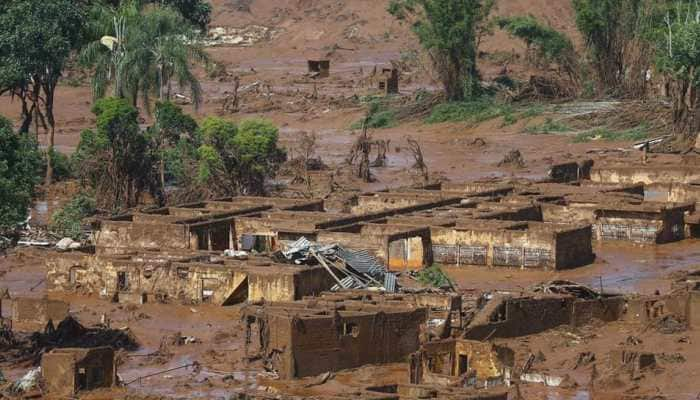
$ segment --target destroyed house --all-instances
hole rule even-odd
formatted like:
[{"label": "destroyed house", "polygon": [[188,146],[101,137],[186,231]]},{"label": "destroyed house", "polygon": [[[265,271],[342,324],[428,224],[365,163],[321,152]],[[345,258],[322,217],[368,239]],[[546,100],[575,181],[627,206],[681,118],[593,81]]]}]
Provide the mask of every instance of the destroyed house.
[{"label": "destroyed house", "polygon": [[237,197],[212,201],[187,204],[176,207],[158,208],[136,213],[123,215],[100,221],[98,230],[93,234],[96,247],[117,253],[120,249],[167,250],[171,249],[190,250],[213,250],[220,251],[235,248],[236,236],[233,224],[235,217],[268,210],[315,211],[323,208],[323,201],[285,199],[256,197]]},{"label": "destroyed house", "polygon": [[392,68],[382,68],[380,76],[377,83],[378,89],[386,95],[399,93],[399,72],[397,68],[390,67]]},{"label": "destroyed house", "polygon": [[317,235],[316,240],[320,243],[332,244],[337,243],[349,249],[361,249],[370,251],[378,260],[386,265],[390,271],[417,270],[432,265],[433,261],[430,229],[426,227],[411,227],[399,225],[375,224],[358,224],[321,231]]},{"label": "destroyed house", "polygon": [[242,312],[246,322],[246,354],[261,356],[270,369],[276,371],[283,380],[316,375],[326,372],[358,367],[368,364],[402,362],[419,347],[419,334],[426,319],[426,309],[403,306],[336,304],[331,309],[317,304],[312,300],[289,303],[274,303],[261,306],[250,306]]},{"label": "destroyed house", "polygon": [[413,354],[410,359],[410,383],[435,386],[472,387],[485,389],[509,384],[515,360],[514,351],[504,346],[496,345],[490,342],[483,342],[458,339],[450,339],[448,340],[429,342],[422,345],[419,351]]},{"label": "destroyed house", "polygon": [[628,165],[599,165],[592,168],[590,177],[590,181],[603,183],[628,184],[641,183],[646,184],[673,183],[689,183],[700,180],[700,171],[696,165],[678,164],[674,165],[666,164]]},{"label": "destroyed house", "polygon": [[[439,225],[430,225],[433,261],[446,265],[464,265],[498,267],[561,269],[572,268],[591,263],[595,257],[591,243],[591,227],[587,225],[578,225],[554,224],[525,221],[461,219],[448,220],[438,219]],[[393,223],[398,224],[427,223],[429,218],[408,216],[387,219]]]},{"label": "destroyed house", "polygon": [[326,78],[330,76],[330,60],[326,59],[308,59],[307,62],[308,73],[315,78]]},{"label": "destroyed house", "polygon": [[[623,296],[611,295],[600,295],[582,286],[568,283],[562,284],[552,284],[553,289],[561,286],[561,290],[551,290],[514,295],[497,293],[492,295],[481,303],[473,318],[465,327],[464,339],[481,340],[488,338],[502,338],[523,336],[537,333],[551,329],[561,325],[580,326],[585,325],[594,320],[611,321],[619,320],[624,316],[626,301]],[[568,292],[569,286],[576,289]]]},{"label": "destroyed house", "polygon": [[650,244],[671,242],[681,240],[685,237],[685,214],[694,210],[694,203],[666,203],[646,201],[621,200],[617,197],[613,198],[602,196],[572,196],[567,198],[565,204],[550,204],[542,205],[543,219],[548,222],[559,222],[568,221],[587,222],[593,224],[593,239],[600,241],[627,241]]},{"label": "destroyed house", "polygon": [[31,331],[43,329],[49,322],[57,323],[61,321],[69,315],[70,305],[63,301],[44,297],[40,298],[31,298],[19,297],[11,300],[12,305],[10,318],[13,324],[14,329]]},{"label": "destroyed house", "polygon": [[269,259],[256,259],[239,260],[205,254],[194,254],[178,256],[168,256],[155,253],[145,253],[115,256],[74,252],[70,253],[59,253],[47,260],[47,291],[77,291],[99,294],[125,302],[166,301],[177,301],[181,303],[205,303],[228,305],[249,301],[292,301],[330,289],[334,283],[325,270],[318,266],[301,266],[271,263]]},{"label": "destroyed house", "polygon": [[110,347],[98,347],[96,348],[65,348],[55,349],[43,355],[41,361],[41,371],[46,390],[51,397],[74,397],[78,392],[115,386],[117,382],[117,369],[114,350]]},{"label": "destroyed house", "polygon": [[454,293],[436,292],[402,293],[398,294],[360,290],[342,290],[333,292],[325,292],[316,297],[308,297],[303,299],[307,301],[314,301],[319,306],[334,309],[339,306],[351,304],[358,306],[366,305],[385,306],[409,306],[415,308],[426,308],[426,319],[425,323],[430,324],[438,320],[447,323],[449,327],[462,328],[462,296]]}]

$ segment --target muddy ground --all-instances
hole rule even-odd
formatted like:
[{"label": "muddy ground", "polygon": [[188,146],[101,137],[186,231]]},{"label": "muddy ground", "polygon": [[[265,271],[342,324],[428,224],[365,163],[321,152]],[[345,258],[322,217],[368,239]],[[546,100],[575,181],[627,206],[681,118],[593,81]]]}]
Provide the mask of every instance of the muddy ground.
[{"label": "muddy ground", "polygon": [[[432,178],[457,181],[496,177],[542,178],[553,162],[584,157],[613,160],[638,160],[638,154],[629,150],[630,143],[602,142],[572,143],[572,133],[537,135],[525,133],[525,128],[551,118],[565,118],[573,113],[611,107],[608,102],[546,106],[546,113],[507,125],[500,118],[475,125],[464,123],[425,124],[422,118],[410,118],[391,128],[371,131],[372,137],[391,141],[387,167],[374,169],[375,182],[365,184],[354,179],[344,161],[359,132],[349,127],[366,113],[357,96],[376,94],[369,75],[374,67],[404,57],[419,48],[407,27],[398,23],[384,11],[388,1],[354,0],[254,0],[249,2],[215,0],[212,27],[247,29],[258,33],[244,46],[222,45],[210,48],[210,53],[227,71],[213,78],[199,70],[206,99],[200,111],[186,108],[200,118],[215,114],[236,120],[256,116],[268,118],[279,124],[282,144],[293,154],[302,132],[315,133],[318,138],[316,154],[338,174],[342,195],[413,184],[417,178],[411,154],[404,149],[408,135],[420,143]],[[114,304],[104,300],[77,295],[64,297],[71,302],[71,313],[87,326],[100,322],[104,313],[113,328],[128,328],[139,341],[140,351],[120,354],[119,374],[125,382],[132,382],[124,389],[89,394],[86,398],[106,398],[148,395],[184,398],[226,398],[240,391],[303,397],[351,392],[371,385],[408,382],[407,363],[368,367],[336,373],[335,377],[320,385],[314,377],[291,382],[277,380],[258,363],[244,360],[244,331],[236,308],[150,304],[135,308]],[[700,394],[697,374],[700,369],[700,333],[689,331],[665,335],[652,329],[643,332],[620,322],[573,331],[563,329],[506,341],[521,355],[541,352],[544,356],[537,368],[555,375],[569,375],[574,383],[567,388],[548,388],[535,384],[520,387],[524,399],[599,399],[648,398],[661,393],[669,399],[696,399]],[[700,241],[688,241],[651,247],[604,245],[596,247],[596,263],[569,271],[551,272],[456,267],[446,269],[461,291],[472,293],[496,289],[519,289],[547,279],[569,279],[609,291],[650,294],[669,290],[673,272],[700,269]],[[94,126],[88,80],[78,84],[63,82],[56,97],[57,150],[70,154],[76,147],[81,130]],[[12,296],[43,296],[44,267],[40,250],[0,256],[0,287],[8,287]],[[671,355],[642,377],[610,377],[604,369],[606,354],[632,336],[643,339],[637,347]],[[569,3],[538,0],[503,0],[497,12],[502,15],[533,13],[577,39]],[[503,67],[499,59],[510,54],[522,59],[523,47],[500,32],[486,40],[480,66],[487,80]],[[418,89],[437,91],[439,86],[419,56],[415,65],[401,73],[401,96],[410,100]],[[59,186],[46,189],[34,208],[35,221],[45,223],[52,210],[78,190]],[[306,77],[306,57],[322,52],[332,59],[332,76],[317,82]],[[248,91],[243,95],[240,113],[229,114],[221,108],[237,74]],[[518,149],[526,160],[523,169],[496,166],[510,149]],[[24,375],[31,365],[0,363],[0,369],[9,380]],[[8,97],[0,97],[0,113],[17,121],[20,106]],[[167,346],[167,352],[159,352],[163,340],[176,334],[197,339],[194,343]],[[593,352],[598,362],[574,368],[579,353]],[[136,379],[149,374],[194,363],[201,364],[140,380]],[[327,195],[326,178],[318,178],[313,195]],[[514,74],[527,75],[529,67],[517,62],[509,65]],[[591,384],[592,377],[611,378]],[[264,33],[253,25],[270,28]],[[151,119],[143,109],[144,123]],[[290,188],[300,194],[305,187]],[[39,134],[39,141],[46,144],[46,137]],[[278,177],[282,184],[290,177]],[[314,86],[319,96],[313,98]]]}]

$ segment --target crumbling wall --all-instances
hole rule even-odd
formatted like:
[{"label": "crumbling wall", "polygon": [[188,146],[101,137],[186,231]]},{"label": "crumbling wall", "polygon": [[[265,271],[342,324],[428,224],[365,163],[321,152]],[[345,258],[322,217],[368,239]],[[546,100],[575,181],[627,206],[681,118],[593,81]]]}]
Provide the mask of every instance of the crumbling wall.
[{"label": "crumbling wall", "polygon": [[663,183],[689,183],[700,180],[700,172],[697,168],[680,165],[675,166],[669,165],[649,165],[645,166],[635,166],[631,167],[621,166],[600,166],[592,168],[590,179],[595,182],[606,183],[627,184],[642,183],[646,184]]},{"label": "crumbling wall", "polygon": [[292,325],[292,346],[285,350],[293,353],[295,371],[280,371],[280,377],[285,378],[311,376],[325,372],[357,367],[367,364],[376,364],[403,361],[411,353],[418,349],[420,325],[425,321],[425,309],[419,309],[414,311],[365,314],[342,313],[331,316],[305,317],[296,320]]},{"label": "crumbling wall", "polygon": [[170,248],[181,249],[185,249],[190,248],[189,234],[186,225],[162,223],[158,224],[154,223],[135,223],[128,221],[102,221],[100,230],[95,233],[94,238],[95,245],[99,247],[122,247],[148,249],[166,249]]},{"label": "crumbling wall", "polygon": [[55,397],[72,397],[80,391],[115,386],[117,379],[117,371],[114,350],[108,346],[89,349],[74,349],[70,348],[56,349],[43,355],[41,362],[42,377],[48,393]]},{"label": "crumbling wall", "polygon": [[574,229],[568,230],[555,233],[555,266],[556,269],[567,269],[589,264],[593,262],[595,258],[592,243],[592,228],[590,225]]},{"label": "crumbling wall", "polygon": [[609,322],[619,320],[624,316],[626,301],[621,295],[616,297],[604,298],[592,300],[587,300],[579,299],[573,303],[571,326],[582,326],[588,324],[594,319]]},{"label": "crumbling wall", "polygon": [[489,314],[475,320],[468,326],[464,336],[465,339],[482,340],[495,337],[518,337],[541,332],[562,325],[569,324],[571,320],[574,298],[564,297],[549,297],[547,298],[520,298],[504,300],[505,314],[499,309],[492,313],[489,308]]},{"label": "crumbling wall", "polygon": [[317,295],[322,292],[330,289],[335,283],[326,270],[320,267],[308,268],[293,268],[293,271],[285,271],[279,267],[264,267],[249,271],[248,279],[248,297],[249,301],[257,302],[263,300],[270,302],[278,302],[299,300],[303,297]]},{"label": "crumbling wall", "polygon": [[63,301],[44,298],[14,298],[12,304],[12,318],[13,324],[28,324],[34,326],[45,326],[50,320],[56,323],[62,321],[65,317],[69,315],[69,311],[70,305]]}]

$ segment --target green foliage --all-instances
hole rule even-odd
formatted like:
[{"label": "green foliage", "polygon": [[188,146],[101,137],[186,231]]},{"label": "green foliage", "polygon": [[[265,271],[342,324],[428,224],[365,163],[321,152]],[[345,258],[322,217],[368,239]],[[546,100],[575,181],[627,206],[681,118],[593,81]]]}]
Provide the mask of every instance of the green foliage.
[{"label": "green foliage", "polygon": [[60,181],[72,178],[73,176],[72,166],[70,158],[66,155],[55,150],[52,148],[46,151],[51,153],[50,157],[46,157],[46,153],[43,154],[42,161],[42,170],[45,171],[46,169],[47,160],[50,159],[52,164],[53,172],[53,181]]},{"label": "green foliage", "polygon": [[488,31],[487,20],[493,5],[493,0],[392,0],[389,5],[388,11],[401,21],[412,15],[415,19],[413,28],[424,48],[429,52],[436,71],[439,75],[449,101],[460,101],[473,98],[481,93],[480,81],[476,63],[478,51],[479,38]]},{"label": "green foliage", "polygon": [[[99,3],[92,7],[91,42],[82,49],[80,59],[82,64],[93,69],[92,85],[94,98],[103,98],[111,84],[114,97],[128,98],[133,105],[139,97],[149,112],[151,95],[155,95],[158,99],[165,100],[170,99],[172,83],[176,83],[181,87],[189,87],[196,108],[201,104],[201,87],[191,68],[194,63],[208,64],[209,58],[201,43],[200,35],[177,10],[167,6],[155,5],[144,8],[139,2],[123,2],[119,7],[113,8]],[[111,49],[100,41],[103,36],[114,36],[117,40]]]},{"label": "green foliage", "polygon": [[642,124],[630,129],[619,131],[614,131],[604,127],[596,128],[576,135],[573,140],[576,143],[582,143],[596,140],[611,141],[640,141],[649,138],[648,128],[646,124]]},{"label": "green foliage", "polygon": [[69,237],[75,240],[80,240],[82,235],[82,220],[94,214],[96,209],[96,203],[94,198],[82,193],[74,198],[62,208],[54,212],[50,219],[49,229],[54,233],[63,237]]},{"label": "green foliage", "polygon": [[643,0],[573,0],[573,4],[576,15],[576,24],[583,37],[590,52],[598,77],[607,88],[616,88],[622,83],[628,66],[625,57],[625,47],[639,35],[640,18],[647,2]]},{"label": "green foliage", "polygon": [[418,272],[417,277],[418,281],[424,284],[439,288],[447,287],[451,286],[451,281],[448,276],[444,273],[439,265],[435,264],[431,266],[423,269]]},{"label": "green foliage", "polygon": [[456,102],[440,104],[434,107],[430,115],[426,120],[427,123],[458,122],[464,121],[472,123],[477,123],[507,115],[513,113],[513,109],[510,105],[497,102],[488,97],[484,97],[477,100],[461,102]]},{"label": "green foliage", "polygon": [[196,159],[195,150],[200,143],[197,123],[192,117],[184,113],[181,108],[173,103],[167,101],[156,103],[155,114],[155,123],[148,131],[152,148],[159,162],[159,170],[161,189],[165,190],[166,181],[173,181],[177,184],[185,184],[189,181],[187,171],[188,165]]},{"label": "green foliage", "polygon": [[0,115],[0,232],[13,229],[27,217],[27,211],[34,193],[35,186],[40,182],[39,174],[41,162],[41,157],[36,145],[24,135],[17,135],[13,131],[11,122]]},{"label": "green foliage", "polygon": [[216,117],[210,117],[202,121],[200,132],[203,144],[197,149],[198,165],[197,178],[200,184],[218,194],[263,194],[265,179],[274,175],[286,156],[283,150],[277,146],[278,138],[278,130],[276,126],[267,120],[258,119],[244,120],[238,127],[232,122]]},{"label": "green foliage", "polygon": [[[0,11],[0,95],[9,92],[21,101],[21,123],[20,132],[27,133],[32,122],[41,120],[43,126],[48,126],[49,139],[48,144],[50,152],[53,146],[55,125],[54,106],[55,90],[71,51],[75,49],[82,43],[85,18],[82,8],[72,0],[13,0],[5,3]],[[49,184],[52,179],[52,162],[46,170],[46,180]],[[35,130],[39,131],[39,122]]]},{"label": "green foliage", "polygon": [[546,118],[542,124],[538,125],[530,126],[525,129],[525,133],[536,134],[541,134],[560,133],[573,131],[569,126],[562,122],[554,120],[550,118]]},{"label": "green foliage", "polygon": [[385,102],[378,98],[370,98],[368,102],[368,117],[355,122],[351,125],[351,129],[362,129],[364,123],[367,121],[367,127],[371,129],[389,128],[397,125],[396,116],[395,111],[391,110]]},{"label": "green foliage", "polygon": [[502,17],[497,19],[497,24],[511,35],[524,41],[528,48],[534,48],[540,58],[549,62],[557,63],[563,66],[572,67],[575,62],[574,46],[567,36],[550,27],[542,25],[532,16],[516,16],[514,17]]},{"label": "green foliage", "polygon": [[138,111],[125,100],[116,98],[107,98],[96,101],[92,111],[96,116],[96,129],[83,131],[76,151],[73,156],[73,164],[79,178],[93,189],[99,207],[116,211],[137,205],[143,192],[150,191],[155,195],[153,171],[153,162],[147,137],[141,134],[138,123]]}]

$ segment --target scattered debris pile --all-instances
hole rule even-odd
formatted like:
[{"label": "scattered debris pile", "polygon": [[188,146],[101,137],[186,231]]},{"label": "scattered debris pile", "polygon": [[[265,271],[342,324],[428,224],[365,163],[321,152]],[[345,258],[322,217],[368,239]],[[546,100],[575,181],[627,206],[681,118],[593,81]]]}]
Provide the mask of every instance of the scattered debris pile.
[{"label": "scattered debris pile", "polygon": [[303,237],[288,246],[287,250],[276,253],[278,261],[312,265],[321,264],[337,283],[331,290],[350,289],[368,289],[383,290],[394,293],[397,289],[397,278],[395,274],[387,271],[387,268],[365,250],[347,250],[336,244],[324,245],[312,242]]},{"label": "scattered debris pile", "polygon": [[41,355],[55,348],[79,347],[84,348],[107,346],[117,349],[123,349],[129,351],[134,351],[138,349],[139,345],[135,337],[127,327],[116,329],[100,326],[92,328],[86,328],[71,316],[68,316],[56,326],[50,320],[43,332],[35,332],[30,335],[22,335],[14,334],[10,331],[9,336],[4,332],[3,337],[9,337],[13,346],[6,348],[0,346],[1,352],[0,361],[11,361],[15,363],[29,362],[33,365],[37,365],[41,359]]},{"label": "scattered debris pile", "polygon": [[600,294],[589,287],[574,282],[562,280],[554,280],[529,287],[529,291],[535,293],[571,295],[577,298],[591,300],[600,298]]}]

